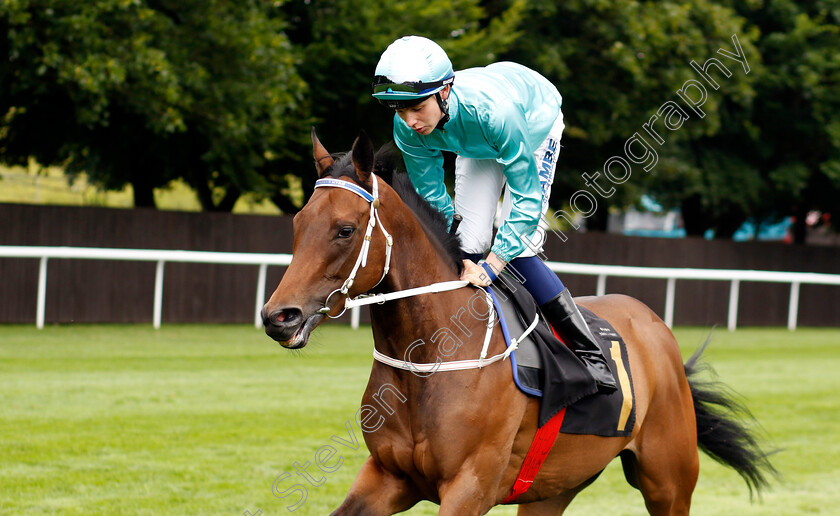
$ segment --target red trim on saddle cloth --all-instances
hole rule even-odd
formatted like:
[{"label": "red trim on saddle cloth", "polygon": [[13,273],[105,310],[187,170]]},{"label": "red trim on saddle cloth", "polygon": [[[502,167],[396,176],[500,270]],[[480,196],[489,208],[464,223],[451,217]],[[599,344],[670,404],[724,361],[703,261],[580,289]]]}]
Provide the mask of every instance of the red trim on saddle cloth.
[{"label": "red trim on saddle cloth", "polygon": [[[508,496],[503,500],[502,504],[512,503],[529,489],[542,466],[558,435],[567,409],[563,408],[544,425],[538,429],[520,470],[519,474],[512,487]],[[565,343],[559,336],[552,326],[551,328],[553,333],[561,342]]]},{"label": "red trim on saddle cloth", "polygon": [[520,470],[519,474],[503,504],[512,503],[529,489],[553,445],[557,437],[567,409],[563,408],[544,425],[538,429]]}]

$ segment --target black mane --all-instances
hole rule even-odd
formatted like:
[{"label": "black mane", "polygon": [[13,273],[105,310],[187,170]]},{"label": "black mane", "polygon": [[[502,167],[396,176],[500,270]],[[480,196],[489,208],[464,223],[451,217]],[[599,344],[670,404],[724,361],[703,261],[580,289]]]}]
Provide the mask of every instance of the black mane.
[{"label": "black mane", "polygon": [[[383,146],[376,154],[375,160],[374,173],[392,187],[415,215],[430,238],[440,243],[443,250],[450,259],[460,275],[463,265],[459,238],[448,233],[449,223],[442,214],[433,207],[416,192],[405,170],[401,152],[392,142]],[[352,161],[351,152],[332,155],[336,162],[326,171],[329,176],[337,178],[343,176],[350,177],[370,192],[370,187],[361,183],[355,171]]]},{"label": "black mane", "polygon": [[331,154],[331,156],[334,160],[334,162],[325,172],[329,177],[338,178],[344,176],[350,177],[352,179],[360,186],[369,192],[371,191],[371,188],[367,185],[361,182],[356,172],[352,162],[352,156],[351,152],[342,152],[340,153]]}]

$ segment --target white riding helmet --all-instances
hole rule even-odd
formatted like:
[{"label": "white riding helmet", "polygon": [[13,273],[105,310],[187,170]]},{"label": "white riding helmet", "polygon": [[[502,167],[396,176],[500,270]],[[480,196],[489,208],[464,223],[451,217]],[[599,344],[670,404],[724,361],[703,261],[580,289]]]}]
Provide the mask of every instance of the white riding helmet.
[{"label": "white riding helmet", "polygon": [[412,106],[424,100],[429,96],[435,94],[454,81],[454,72],[451,62],[446,53],[438,44],[427,38],[419,36],[405,36],[393,42],[383,53],[376,67],[372,95],[388,108],[399,109]]}]

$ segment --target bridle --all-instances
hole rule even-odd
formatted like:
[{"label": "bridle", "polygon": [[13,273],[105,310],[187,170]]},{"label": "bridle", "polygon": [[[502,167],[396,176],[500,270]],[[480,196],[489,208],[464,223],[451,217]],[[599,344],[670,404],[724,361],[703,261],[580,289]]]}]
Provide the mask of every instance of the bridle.
[{"label": "bridle", "polygon": [[465,287],[470,283],[464,280],[448,281],[400,291],[376,294],[361,294],[353,298],[346,298],[343,310],[337,315],[333,316],[329,314],[331,310],[329,303],[332,296],[337,293],[347,296],[349,290],[352,286],[359,269],[366,266],[368,257],[373,229],[378,225],[386,240],[385,261],[382,274],[379,280],[371,289],[380,284],[389,272],[393,243],[393,238],[384,227],[379,216],[378,178],[375,174],[371,174],[372,182],[372,193],[353,183],[333,178],[323,178],[316,181],[315,188],[324,188],[329,187],[347,190],[361,197],[370,204],[370,215],[361,249],[349,277],[345,280],[341,287],[330,293],[324,303],[324,307],[317,311],[331,318],[337,318],[344,314],[348,308],[373,304],[381,304],[387,301],[428,293],[436,293]]},{"label": "bridle", "polygon": [[[371,304],[381,304],[387,301],[428,293],[434,293],[459,289],[467,286],[469,282],[465,280],[448,281],[394,292],[375,294],[361,294],[351,299],[347,295],[354,282],[358,270],[366,266],[373,230],[377,223],[386,241],[385,260],[382,275],[373,288],[383,281],[389,270],[393,244],[393,238],[384,227],[379,216],[378,209],[380,205],[377,175],[371,173],[372,185],[372,193],[356,184],[334,178],[321,178],[316,181],[315,188],[340,188],[351,192],[362,198],[370,204],[370,215],[360,251],[350,275],[339,288],[330,293],[324,301],[324,307],[317,311],[331,318],[339,318],[349,308]],[[380,353],[374,347],[374,358],[378,361],[394,367],[415,372],[422,371],[432,373],[445,370],[449,371],[480,368],[506,358],[517,348],[518,342],[522,340],[535,328],[538,321],[538,316],[528,329],[517,339],[513,339],[506,351],[490,358],[486,357],[495,320],[494,316],[489,316],[487,324],[487,331],[479,360],[465,360],[450,362],[443,364],[439,361],[434,364],[415,364],[407,360],[397,360]],[[336,292],[345,296],[345,304],[341,312],[335,316],[330,315],[329,301]],[[492,298],[488,290],[483,289],[490,311],[494,310]]]},{"label": "bridle", "polygon": [[378,193],[378,178],[372,173],[372,193],[368,192],[363,188],[353,183],[333,178],[323,178],[316,181],[315,188],[331,187],[344,189],[354,193],[362,198],[370,204],[370,215],[360,251],[350,275],[339,288],[330,293],[325,300],[325,306],[317,311],[331,318],[339,318],[349,307],[346,299],[344,308],[337,316],[330,315],[329,301],[334,294],[339,293],[346,296],[354,281],[359,269],[366,266],[373,230],[377,223],[386,241],[386,257],[382,274],[378,282],[372,288],[378,285],[386,276],[390,268],[390,262],[393,243],[393,238],[387,231],[381,221],[377,209],[380,205]]}]

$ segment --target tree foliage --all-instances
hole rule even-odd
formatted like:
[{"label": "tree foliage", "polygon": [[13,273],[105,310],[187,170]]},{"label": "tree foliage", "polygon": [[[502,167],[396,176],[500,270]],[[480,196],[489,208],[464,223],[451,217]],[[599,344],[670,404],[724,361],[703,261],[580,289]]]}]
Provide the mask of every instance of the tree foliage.
[{"label": "tree foliage", "polygon": [[32,156],[43,165],[64,165],[71,174],[83,171],[106,188],[119,188],[128,182],[134,186],[135,206],[154,206],[152,190],[180,176],[195,188],[205,209],[229,209],[242,191],[268,192],[269,186],[263,176],[275,161],[285,157],[286,146],[303,132],[299,128],[308,117],[306,86],[295,69],[299,58],[283,32],[285,25],[272,4],[254,0],[232,2],[221,0],[100,0],[88,2],[18,0],[0,3],[0,43],[8,57],[0,66],[0,114],[4,114],[0,136],[0,155],[5,163],[24,163]]},{"label": "tree foliage", "polygon": [[[811,210],[838,213],[840,191],[837,130],[840,115],[838,75],[840,39],[837,2],[776,0],[655,2],[580,0],[569,3],[532,1],[524,18],[530,25],[509,56],[532,66],[549,76],[563,94],[567,128],[564,138],[564,153],[558,168],[558,190],[567,192],[552,201],[560,205],[575,190],[586,187],[581,172],[601,171],[608,158],[623,155],[625,141],[641,128],[664,101],[677,100],[691,117],[661,145],[653,145],[660,161],[647,173],[634,166],[632,179],[616,187],[616,193],[599,204],[600,212],[590,217],[590,227],[602,227],[606,206],[623,208],[637,200],[642,192],[651,194],[667,208],[680,208],[688,234],[701,235],[710,228],[720,237],[729,238],[745,220],[771,221],[794,215],[797,222],[796,241],[804,241],[804,216]],[[674,94],[690,79],[700,79],[690,61],[703,65],[711,56],[724,60],[732,75],[727,78],[716,69],[711,72],[720,84],[720,89],[708,88],[702,119]],[[731,35],[737,35],[750,68],[748,73],[716,52],[721,48],[732,51]]]},{"label": "tree foliage", "polygon": [[757,86],[757,95],[751,121],[756,130],[749,134],[749,146],[740,150],[760,172],[767,185],[767,194],[754,213],[760,215],[795,216],[794,237],[797,242],[804,242],[806,213],[813,210],[836,214],[840,212],[840,99],[840,5],[835,1],[812,1],[768,0],[762,5],[745,2],[736,4],[738,11],[763,34],[757,45],[765,63],[766,73],[762,74]]},{"label": "tree foliage", "polygon": [[840,7],[830,8],[828,2],[798,2],[770,0],[764,2],[734,2],[731,7],[744,21],[745,30],[753,35],[756,68],[752,71],[753,101],[743,106],[733,106],[727,98],[720,112],[723,123],[712,133],[698,136],[676,148],[670,160],[670,168],[681,171],[652,184],[654,191],[670,205],[681,208],[689,234],[701,234],[707,229],[715,229],[717,236],[727,238],[746,220],[757,222],[778,220],[791,216],[795,219],[794,241],[804,243],[806,214],[812,210],[838,214],[840,140],[837,136],[840,125],[840,62],[836,49],[840,48]]},{"label": "tree foliage", "polygon": [[[378,59],[387,46],[397,38],[406,35],[421,35],[435,40],[446,49],[456,68],[485,65],[497,60],[500,53],[510,47],[516,39],[525,2],[516,0],[491,18],[476,0],[402,0],[390,2],[372,2],[364,0],[292,0],[283,7],[284,14],[289,23],[288,33],[292,42],[301,49],[303,57],[298,70],[309,86],[313,117],[317,120],[319,135],[326,145],[348,146],[363,128],[375,141],[384,142],[391,139],[393,112],[379,105],[371,96],[371,84]],[[305,189],[310,192],[315,180],[309,168],[302,172]],[[299,153],[310,154],[309,148],[301,148]]]},{"label": "tree foliage", "polygon": [[[730,37],[737,33],[749,57],[757,57],[739,17],[726,7],[699,0],[685,2],[659,1],[655,2],[582,0],[560,3],[541,0],[529,3],[528,29],[509,57],[539,70],[557,85],[562,94],[566,128],[558,169],[553,203],[559,208],[576,190],[588,188],[581,174],[600,175],[598,182],[604,191],[616,190],[610,197],[597,196],[598,208],[588,220],[589,227],[604,228],[608,206],[624,208],[638,200],[642,192],[650,191],[656,178],[682,190],[694,188],[696,169],[668,156],[678,153],[681,143],[716,134],[727,121],[727,112],[750,103],[754,95],[752,77],[743,75],[723,81],[719,91],[710,91],[702,110],[703,118],[692,112],[676,93],[689,79],[699,79],[689,63],[693,60],[702,64],[722,46],[731,45]],[[630,177],[618,185],[606,179],[605,164],[613,157],[625,157],[625,143],[638,132],[658,155],[659,162],[650,171],[633,164]],[[666,101],[675,101],[684,107],[690,118],[676,131],[657,129],[665,143],[656,142],[642,128]]]},{"label": "tree foliage", "polygon": [[[601,0],[396,0],[388,3],[359,0],[243,0],[98,0],[82,3],[59,0],[7,0],[0,4],[0,47],[9,56],[0,67],[0,162],[22,163],[33,157],[43,165],[60,164],[72,173],[84,171],[108,189],[133,184],[137,206],[153,205],[152,189],[180,176],[196,189],[205,209],[229,209],[243,191],[269,197],[287,213],[299,209],[288,189],[294,181],[310,192],[314,182],[308,142],[309,127],[314,123],[328,148],[347,146],[362,128],[382,143],[390,139],[392,114],[370,98],[370,83],[379,54],[397,37],[414,33],[436,39],[448,52],[457,70],[508,58],[543,72],[563,93],[566,128],[552,203],[561,209],[576,190],[595,192],[587,174],[612,193],[596,195],[597,208],[586,214],[589,228],[603,228],[609,208],[626,208],[647,192],[667,207],[681,209],[689,235],[714,229],[719,237],[729,237],[744,220],[772,220],[795,215],[800,241],[809,209],[837,214],[840,175],[840,8],[834,0],[605,1]],[[703,66],[711,57],[724,61],[731,74],[711,70],[720,87],[707,87],[701,115],[678,93],[690,80],[701,80],[695,65]],[[631,173],[615,182],[604,169],[612,157],[628,158],[626,145],[635,136],[645,139],[656,163],[632,162]],[[659,127],[660,142],[645,129],[668,101],[681,105],[687,119],[675,129]],[[750,68],[721,56],[719,49],[733,50],[735,34]]]}]

